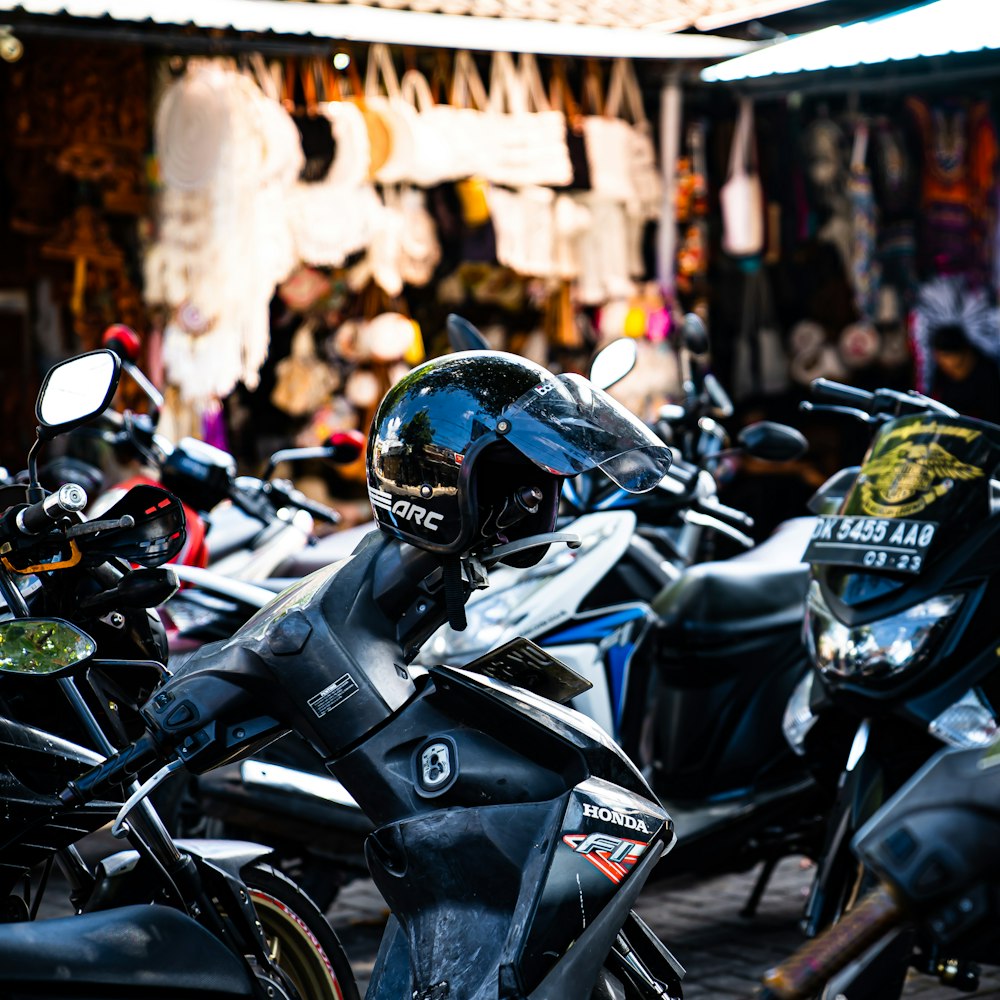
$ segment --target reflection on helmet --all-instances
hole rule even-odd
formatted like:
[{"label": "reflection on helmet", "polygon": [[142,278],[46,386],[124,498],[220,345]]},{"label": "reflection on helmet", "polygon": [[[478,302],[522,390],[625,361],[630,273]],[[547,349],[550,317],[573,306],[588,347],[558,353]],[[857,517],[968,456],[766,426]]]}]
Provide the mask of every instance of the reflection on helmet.
[{"label": "reflection on helmet", "polygon": [[[612,477],[627,489],[648,489],[655,485],[669,464],[669,450],[629,413],[576,376],[572,385],[526,359],[499,352],[478,351],[454,354],[422,364],[397,383],[384,398],[373,421],[367,456],[367,481],[375,519],[382,530],[419,547],[443,554],[459,554],[485,546],[553,530],[562,476],[589,468],[639,467],[624,483],[612,471]],[[545,405],[547,398],[559,405]]]}]

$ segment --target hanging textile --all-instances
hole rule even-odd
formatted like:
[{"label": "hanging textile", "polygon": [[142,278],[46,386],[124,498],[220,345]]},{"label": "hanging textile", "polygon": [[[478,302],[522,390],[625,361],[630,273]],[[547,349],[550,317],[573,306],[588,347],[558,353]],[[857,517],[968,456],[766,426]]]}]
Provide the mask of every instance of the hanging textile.
[{"label": "hanging textile", "polygon": [[295,263],[285,208],[286,197],[305,163],[296,129],[279,103],[262,92],[259,85],[228,63],[192,59],[183,75],[168,87],[157,113],[155,134],[164,185],[159,197],[157,239],[145,258],[146,301],[171,309],[164,336],[163,357],[167,376],[190,402],[224,398],[240,380],[254,389],[269,343],[269,302],[275,285],[287,277]]},{"label": "hanging textile", "polygon": [[997,140],[986,102],[956,100],[932,104],[911,96],[906,103],[918,126],[924,148],[923,181],[921,195],[921,269],[928,274],[971,274],[979,282],[987,281],[991,273],[992,244],[990,223],[995,216],[995,207],[992,203],[997,157]]},{"label": "hanging textile", "polygon": [[871,178],[866,163],[869,134],[869,128],[867,122],[860,122],[856,128],[848,178],[848,196],[851,204],[852,224],[851,276],[856,306],[862,320],[871,321],[875,316],[880,274],[875,257],[877,230],[876,207]]}]

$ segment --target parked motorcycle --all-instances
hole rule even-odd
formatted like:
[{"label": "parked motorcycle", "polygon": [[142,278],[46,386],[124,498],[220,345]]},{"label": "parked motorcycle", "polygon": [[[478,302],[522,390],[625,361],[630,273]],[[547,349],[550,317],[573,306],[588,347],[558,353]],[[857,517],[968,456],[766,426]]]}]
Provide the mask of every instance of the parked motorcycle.
[{"label": "parked motorcycle", "polygon": [[[820,514],[805,556],[813,567],[805,629],[815,667],[794,692],[786,718],[786,732],[793,747],[809,760],[811,727],[832,709],[852,720],[853,742],[845,762],[821,860],[806,911],[806,929],[811,935],[842,917],[869,879],[847,849],[858,828],[941,746],[982,747],[1000,738],[994,707],[1000,694],[996,657],[997,636],[992,614],[1000,585],[993,570],[1000,551],[998,472],[1000,468],[1000,427],[965,417],[926,397],[883,390],[871,393],[820,380],[813,386],[821,408],[845,412],[877,428],[873,442],[857,474],[832,484],[830,492],[844,496],[839,505]],[[892,996],[905,970],[905,962],[887,974],[883,995]]]},{"label": "parked motorcycle", "polygon": [[583,380],[551,374],[513,355],[455,355],[419,366],[391,390],[377,412],[369,445],[368,480],[380,529],[349,560],[317,572],[283,593],[227,641],[203,648],[169,677],[142,710],[148,732],[127,749],[66,787],[64,801],[85,802],[127,776],[167,761],[197,773],[242,758],[289,728],[308,738],[377,826],[365,848],[371,873],[392,911],[367,996],[477,1000],[500,996],[558,1000],[592,997],[679,998],[681,968],[630,909],[652,867],[674,839],[670,820],[633,764],[591,720],[558,704],[580,688],[572,672],[526,640],[460,669],[436,666],[415,672],[405,666],[443,618],[460,625],[466,596],[498,562],[533,562],[550,545],[577,541],[554,528],[560,477],[600,464],[624,489],[650,489],[664,474],[670,455],[640,424]]},{"label": "parked motorcycle", "polygon": [[852,841],[855,854],[880,883],[837,923],[767,974],[758,1000],[804,1000],[821,992],[825,999],[841,995],[856,1000],[880,1000],[889,996],[876,969],[889,955],[908,957],[916,940],[920,941],[926,969],[963,991],[975,988],[975,975],[966,964],[944,959],[947,954],[971,955],[996,965],[998,950],[998,884],[1000,869],[993,846],[1000,833],[1000,756],[996,745],[986,748],[942,751],[920,770],[866,824]]},{"label": "parked motorcycle", "polygon": [[[314,521],[334,526],[340,521],[337,511],[309,499],[286,480],[272,477],[278,464],[319,459],[339,465],[355,461],[364,447],[364,437],[356,431],[336,432],[321,446],[284,449],[272,455],[261,477],[236,475],[236,460],[225,451],[191,437],[174,444],[156,432],[163,400],[137,364],[141,342],[132,329],[116,323],[105,331],[102,344],[120,358],[122,367],[146,398],[147,413],[107,410],[98,420],[76,431],[81,438],[96,438],[127,463],[140,463],[141,470],[114,484],[104,483],[100,469],[84,469],[78,459],[61,457],[42,469],[43,482],[52,488],[82,475],[84,487],[101,489],[91,505],[92,512],[99,515],[134,485],[163,485],[183,501],[189,538],[177,562],[193,569],[190,582],[200,579],[197,571],[211,565],[220,577],[254,583],[267,579],[284,562],[315,542]],[[199,624],[213,616],[194,605],[177,613],[181,626],[196,629],[191,641],[204,641],[221,635],[197,635]]]},{"label": "parked motorcycle", "polygon": [[[615,737],[661,796],[683,835],[662,874],[740,869],[768,861],[746,909],[753,913],[777,861],[791,852],[815,853],[822,838],[822,811],[829,798],[788,747],[781,733],[781,713],[795,684],[809,667],[800,637],[808,571],[800,560],[812,522],[801,518],[742,558],[694,565],[713,530],[751,547],[746,516],[719,503],[710,470],[727,447],[725,436],[711,415],[732,405],[694,359],[688,363],[687,401],[661,415],[662,431],[681,444],[666,475],[648,493],[631,494],[595,471],[572,477],[563,488],[563,508],[582,515],[563,524],[582,541],[576,550],[553,549],[534,566],[496,568],[489,589],[473,593],[467,605],[468,628],[459,632],[444,626],[424,645],[416,661],[428,667],[444,662],[458,667],[525,635],[583,676],[592,685],[571,703]],[[359,847],[372,825],[342,783],[317,768],[313,753],[293,739],[199,778],[199,807],[234,831],[261,826],[289,855],[321,849],[330,872],[345,880],[364,871]],[[802,437],[781,425],[764,424],[745,429],[738,444],[748,452],[778,461],[800,454]],[[597,355],[591,373],[604,385],[623,377],[635,363],[635,343],[620,340]],[[453,316],[448,334],[456,348],[485,349],[477,330]],[[699,324],[689,323],[691,336],[704,334]]]},{"label": "parked motorcycle", "polygon": [[[73,483],[47,495],[37,480],[37,453],[42,444],[99,414],[108,405],[118,382],[120,364],[110,351],[94,351],[56,366],[48,373],[38,399],[39,440],[29,455],[28,483],[0,490],[0,589],[9,617],[0,623],[0,742],[3,746],[0,876],[5,922],[0,928],[0,982],[6,990],[37,996],[66,996],[67,989],[120,998],[160,990],[179,997],[357,998],[347,959],[323,915],[293,883],[266,864],[270,849],[251,843],[172,840],[138,786],[126,782],[122,797],[132,795],[128,824],[117,823],[112,831],[134,845],[88,866],[75,846],[80,839],[105,825],[123,808],[121,799],[109,794],[87,804],[60,802],[56,792],[141,731],[138,708],[162,678],[166,641],[159,620],[147,610],[177,589],[176,576],[159,566],[178,553],[184,541],[184,517],[178,500],[159,487],[136,486],[98,520],[82,520],[87,494]],[[53,864],[64,869],[78,916],[34,922]]]},{"label": "parked motorcycle", "polygon": [[[782,708],[809,665],[799,636],[808,572],[800,558],[813,524],[807,517],[789,523],[768,541],[734,560],[698,562],[715,531],[750,547],[747,516],[718,502],[712,471],[728,448],[724,432],[711,415],[733,412],[724,390],[697,361],[705,353],[704,328],[691,317],[687,322],[686,399],[660,413],[658,430],[679,444],[672,467],[653,491],[636,496],[577,478],[571,482],[572,509],[590,511],[566,526],[584,540],[579,550],[549,555],[535,567],[496,572],[491,590],[474,596],[469,605],[470,628],[461,634],[444,629],[428,643],[423,656],[457,665],[524,634],[583,675],[593,686],[573,703],[611,732],[640,769],[677,823],[679,843],[661,875],[741,870],[766,861],[745,912],[752,915],[778,860],[792,853],[816,854],[821,839],[823,814],[829,795],[788,748],[781,731]],[[774,460],[797,458],[805,444],[799,433],[775,424],[756,424],[740,433],[739,448],[745,453]],[[624,375],[634,363],[634,345],[621,340],[600,354],[593,365],[603,382]]]},{"label": "parked motorcycle", "polygon": [[[697,360],[706,350],[703,326],[692,316],[685,330],[686,399],[660,413],[658,432],[681,444],[668,474],[648,494],[632,495],[598,473],[582,474],[566,482],[562,508],[585,515],[567,527],[584,540],[578,551],[550,552],[536,567],[497,569],[490,590],[471,595],[466,632],[442,629],[419,654],[418,662],[462,664],[522,634],[545,646],[594,685],[572,703],[620,741],[669,803],[685,834],[664,872],[738,870],[768,860],[746,910],[753,913],[777,861],[788,852],[816,852],[825,798],[785,744],[780,728],[782,707],[807,666],[799,635],[807,574],[799,559],[811,524],[796,521],[746,558],[689,568],[707,548],[713,531],[750,546],[747,516],[718,502],[711,473],[728,442],[714,417],[733,412],[727,395]],[[206,774],[175,811],[188,829],[220,829],[235,837],[249,830],[262,830],[316,897],[329,902],[338,884],[365,872],[360,846],[372,825],[342,784],[322,770],[309,747],[292,737],[271,746],[266,752]],[[805,443],[792,429],[764,422],[741,432],[739,448],[772,461],[796,457]],[[634,342],[623,339],[599,353],[590,373],[604,386],[624,377],[637,361]],[[449,336],[455,348],[486,349],[481,334],[459,317],[450,318]],[[252,591],[234,615],[248,615],[268,595]],[[708,606],[725,609],[720,615],[697,625]],[[704,666],[711,665],[712,683],[704,684]]]}]

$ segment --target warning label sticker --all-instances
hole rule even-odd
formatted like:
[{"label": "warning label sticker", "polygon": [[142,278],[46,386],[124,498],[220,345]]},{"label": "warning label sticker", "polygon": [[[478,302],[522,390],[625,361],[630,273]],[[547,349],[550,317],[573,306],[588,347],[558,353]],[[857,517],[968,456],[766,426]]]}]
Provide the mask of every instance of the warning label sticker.
[{"label": "warning label sticker", "polygon": [[309,706],[317,716],[321,718],[336,708],[353,695],[357,693],[359,688],[355,680],[349,673],[345,673],[337,680],[319,692],[308,700]]}]

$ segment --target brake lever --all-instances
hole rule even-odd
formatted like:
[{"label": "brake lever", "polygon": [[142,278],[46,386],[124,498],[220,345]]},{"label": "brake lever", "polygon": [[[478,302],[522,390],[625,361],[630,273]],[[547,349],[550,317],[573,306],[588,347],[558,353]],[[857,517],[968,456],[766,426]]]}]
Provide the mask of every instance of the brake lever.
[{"label": "brake lever", "polygon": [[481,557],[480,561],[484,566],[489,567],[512,555],[537,547],[557,543],[565,543],[570,549],[578,549],[582,543],[580,536],[570,532],[549,532],[520,539],[494,548]]},{"label": "brake lever", "polygon": [[[960,417],[959,412],[942,403],[914,390],[904,392],[883,388],[875,391],[875,403],[889,406],[888,415],[890,419],[899,416],[932,412],[943,416],[954,417]],[[885,414],[886,410],[877,410],[877,414]]]},{"label": "brake lever", "polygon": [[127,514],[120,518],[95,520],[84,522],[70,527],[64,533],[65,537],[70,540],[81,537],[96,534],[108,530],[128,529],[135,526],[135,519]]},{"label": "brake lever", "polygon": [[753,548],[755,543],[751,537],[723,520],[696,510],[687,510],[683,516],[683,520],[687,523],[711,529],[728,537],[747,549]]},{"label": "brake lever", "polygon": [[295,487],[287,480],[272,480],[264,485],[263,491],[265,495],[273,498],[277,497],[286,504],[307,512],[315,519],[333,525],[339,524],[342,516],[334,509],[318,501],[313,501]]},{"label": "brake lever", "polygon": [[122,839],[130,833],[130,829],[126,821],[129,813],[167,778],[185,765],[183,760],[176,758],[165,765],[143,783],[132,793],[119,810],[111,826],[110,832],[115,838]]},{"label": "brake lever", "polygon": [[848,416],[868,424],[880,422],[876,416],[857,408],[833,404],[815,403],[805,400],[800,402],[799,409],[804,412],[826,412],[837,413]]}]

